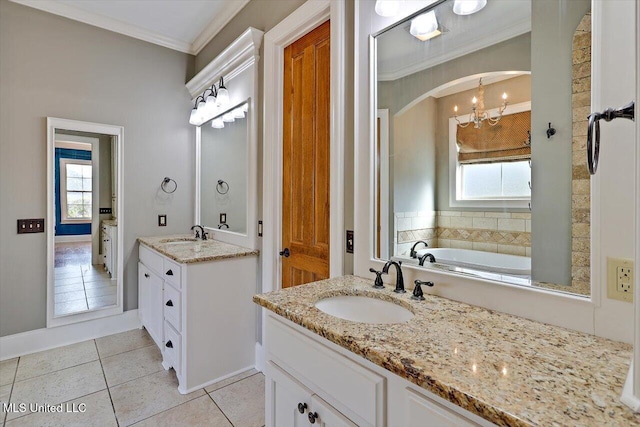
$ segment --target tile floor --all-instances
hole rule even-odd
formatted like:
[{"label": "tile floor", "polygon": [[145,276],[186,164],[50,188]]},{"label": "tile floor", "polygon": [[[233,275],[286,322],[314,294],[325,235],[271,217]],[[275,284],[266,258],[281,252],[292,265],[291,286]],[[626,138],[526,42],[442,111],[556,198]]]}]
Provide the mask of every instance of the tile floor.
[{"label": "tile floor", "polygon": [[[264,376],[255,369],[183,396],[177,390],[177,380],[173,370],[165,371],[161,365],[161,353],[145,330],[136,330],[122,333],[0,362],[0,402],[2,426],[10,427],[25,426],[138,426],[185,426],[260,427],[264,425]],[[5,412],[2,403],[17,403],[64,404],[64,408],[78,411],[55,413],[36,412],[30,413]]]},{"label": "tile floor", "polygon": [[91,242],[69,243],[56,244],[55,255],[55,315],[64,315],[110,306],[116,304],[117,288],[115,279],[111,279],[108,273],[104,270],[102,265],[91,265]]}]

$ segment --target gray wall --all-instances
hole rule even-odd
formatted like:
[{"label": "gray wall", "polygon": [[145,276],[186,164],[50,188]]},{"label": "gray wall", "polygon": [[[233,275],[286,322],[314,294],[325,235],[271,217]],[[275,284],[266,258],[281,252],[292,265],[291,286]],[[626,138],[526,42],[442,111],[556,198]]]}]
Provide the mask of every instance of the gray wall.
[{"label": "gray wall", "polygon": [[[195,131],[187,122],[192,102],[183,82],[193,71],[194,57],[13,3],[0,0],[0,182],[0,292],[0,337],[46,327],[46,234],[16,235],[16,219],[46,217],[46,120],[49,116],[124,126],[124,211],[121,216],[124,227],[124,308],[128,310],[137,308],[137,236],[187,232],[193,220],[193,176]],[[179,183],[178,191],[170,197],[158,190],[163,176],[170,176]],[[157,228],[157,216],[160,212],[168,215],[168,227]]]},{"label": "gray wall", "polygon": [[[590,0],[562,0],[559,5],[557,0],[537,0],[532,2],[532,36],[531,40],[532,84],[532,216],[532,275],[539,281],[569,285],[571,281],[571,208],[572,158],[572,39],[576,27],[584,15],[590,8]],[[556,135],[547,140],[546,131],[550,121],[557,130]]]}]

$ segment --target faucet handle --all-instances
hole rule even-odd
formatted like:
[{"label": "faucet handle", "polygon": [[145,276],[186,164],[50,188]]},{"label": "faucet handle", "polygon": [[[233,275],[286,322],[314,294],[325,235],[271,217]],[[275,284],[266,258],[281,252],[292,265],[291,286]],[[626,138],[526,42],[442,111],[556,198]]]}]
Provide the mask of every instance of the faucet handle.
[{"label": "faucet handle", "polygon": [[383,274],[382,271],[376,271],[375,269],[371,268],[370,267],[369,271],[376,274],[375,282],[374,283],[373,287],[377,289],[381,289],[385,287],[384,286],[381,275]]},{"label": "faucet handle", "polygon": [[430,281],[426,281],[416,280],[414,282],[415,285],[411,299],[420,301],[425,300],[421,286],[424,285],[431,287],[433,287],[434,283]]}]

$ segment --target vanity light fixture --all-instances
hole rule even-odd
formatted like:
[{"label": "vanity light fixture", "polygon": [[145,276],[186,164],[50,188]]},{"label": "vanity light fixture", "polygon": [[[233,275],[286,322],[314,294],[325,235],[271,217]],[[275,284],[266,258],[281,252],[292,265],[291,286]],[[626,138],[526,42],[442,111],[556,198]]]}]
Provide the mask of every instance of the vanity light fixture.
[{"label": "vanity light fixture", "polygon": [[375,11],[379,16],[386,17],[392,17],[398,14],[400,7],[400,0],[376,0],[375,7]]},{"label": "vanity light fixture", "polygon": [[484,8],[487,4],[487,0],[455,0],[453,7],[453,12],[458,15],[469,15],[478,12]]},{"label": "vanity light fixture", "polygon": [[413,36],[422,41],[426,41],[439,35],[442,33],[438,27],[438,23],[435,11],[431,10],[412,19],[409,32]]},{"label": "vanity light fixture", "polygon": [[242,107],[242,106],[237,108],[232,111],[232,116],[233,114],[234,119],[241,119],[245,117],[245,113]]},{"label": "vanity light fixture", "polygon": [[[216,97],[217,99],[217,91],[214,84],[212,87],[208,89],[211,93],[209,95],[205,97],[205,105],[206,111],[208,114],[213,114],[216,108],[217,104]],[[204,93],[206,94],[206,89]]]},{"label": "vanity light fixture", "polygon": [[469,121],[463,125],[458,118],[458,106],[454,105],[454,117],[458,123],[458,126],[464,128],[473,123],[475,128],[480,128],[485,120],[490,126],[494,126],[498,124],[508,104],[506,91],[503,93],[502,98],[503,102],[501,106],[498,110],[498,116],[494,118],[490,116],[491,115],[484,110],[484,88],[482,84],[482,79],[480,79],[478,89],[478,94],[472,98],[472,111],[469,116]]},{"label": "vanity light fixture", "polygon": [[248,110],[248,102],[243,103],[235,106],[225,111],[220,112],[217,116],[215,116],[211,122],[212,128],[220,129],[225,127],[225,123],[229,123],[233,122],[237,119],[242,119],[246,117],[245,115]]},{"label": "vanity light fixture", "polygon": [[229,93],[227,89],[224,85],[223,77],[220,78],[220,79],[217,97],[217,105],[220,107],[226,107],[229,103],[230,99],[229,97]]},{"label": "vanity light fixture", "polygon": [[235,120],[235,118],[232,111],[228,111],[230,112],[225,113],[222,117],[223,122],[228,123],[234,122]]}]

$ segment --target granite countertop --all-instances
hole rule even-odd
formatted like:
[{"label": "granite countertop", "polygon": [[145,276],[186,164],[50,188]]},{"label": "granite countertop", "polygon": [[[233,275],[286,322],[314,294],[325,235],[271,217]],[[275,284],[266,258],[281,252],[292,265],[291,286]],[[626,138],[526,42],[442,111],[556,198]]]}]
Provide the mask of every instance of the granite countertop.
[{"label": "granite countertop", "polygon": [[205,240],[196,239],[190,234],[186,235],[173,235],[150,237],[139,237],[138,241],[143,244],[172,259],[179,263],[195,263],[258,255],[260,251],[245,248],[211,239]]},{"label": "granite countertop", "polygon": [[117,219],[108,219],[106,220],[102,220],[102,224],[104,225],[111,226],[117,226]]},{"label": "granite countertop", "polygon": [[[426,294],[424,302],[410,300],[411,293],[395,294],[392,286],[379,290],[372,288],[373,280],[350,275],[254,296],[254,302],[282,316],[447,400],[498,425],[509,426],[551,425],[610,426],[640,425],[640,416],[621,404],[619,399],[631,359],[633,346]],[[371,295],[398,303],[414,312],[415,316],[405,324],[374,325],[343,320],[323,313],[314,306],[317,301],[328,296],[345,295]]]}]

